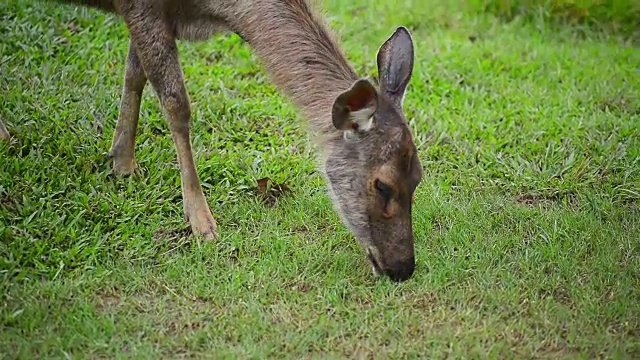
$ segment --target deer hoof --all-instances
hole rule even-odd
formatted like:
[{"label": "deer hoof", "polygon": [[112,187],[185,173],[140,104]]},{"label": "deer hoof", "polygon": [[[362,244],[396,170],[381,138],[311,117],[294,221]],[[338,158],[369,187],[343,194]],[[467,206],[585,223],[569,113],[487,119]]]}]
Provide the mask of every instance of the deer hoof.
[{"label": "deer hoof", "polygon": [[191,214],[187,214],[187,219],[190,223],[193,234],[204,237],[205,240],[215,240],[219,239],[219,236],[216,222],[208,208],[205,208],[205,210],[196,210],[191,212]]},{"label": "deer hoof", "polygon": [[112,166],[114,174],[121,176],[128,176],[133,174],[138,168],[135,159],[132,157],[128,158],[124,158],[116,156],[110,154],[107,156],[107,160],[112,160],[113,162]]},{"label": "deer hoof", "polygon": [[126,176],[131,175],[136,171],[137,167],[135,160],[131,159],[130,161],[124,162],[118,162],[114,161],[113,169],[114,171],[117,175]]}]

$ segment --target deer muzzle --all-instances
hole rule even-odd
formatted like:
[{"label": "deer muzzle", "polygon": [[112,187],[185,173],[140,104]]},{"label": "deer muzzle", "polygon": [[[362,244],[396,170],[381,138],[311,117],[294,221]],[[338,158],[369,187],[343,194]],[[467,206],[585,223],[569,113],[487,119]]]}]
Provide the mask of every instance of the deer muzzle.
[{"label": "deer muzzle", "polygon": [[374,274],[378,276],[385,275],[395,282],[401,282],[410,279],[415,270],[415,258],[412,254],[410,257],[396,260],[391,262],[385,261],[377,255],[379,253],[372,248],[368,248],[367,256],[372,265]]}]

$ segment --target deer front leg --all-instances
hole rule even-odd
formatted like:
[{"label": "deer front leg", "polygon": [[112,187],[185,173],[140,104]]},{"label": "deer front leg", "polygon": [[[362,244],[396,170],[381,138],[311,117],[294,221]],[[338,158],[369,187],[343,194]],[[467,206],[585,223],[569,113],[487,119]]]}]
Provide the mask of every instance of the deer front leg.
[{"label": "deer front leg", "polygon": [[5,141],[9,141],[10,139],[10,135],[4,124],[0,118],[0,140]]},{"label": "deer front leg", "polygon": [[135,141],[140,109],[141,98],[147,79],[136,53],[133,43],[130,43],[124,78],[124,83],[117,124],[115,130],[109,155],[113,160],[113,168],[115,173],[121,175],[128,175],[133,173],[136,168],[135,155]]},{"label": "deer front leg", "polygon": [[147,9],[144,11],[124,15],[129,27],[132,41],[141,64],[160,101],[169,125],[176,150],[180,171],[184,211],[194,233],[201,235],[208,239],[218,238],[216,224],[204,196],[194,162],[190,138],[190,104],[178,58],[177,48],[175,39],[168,31],[169,27],[161,22],[162,17],[155,16]]}]

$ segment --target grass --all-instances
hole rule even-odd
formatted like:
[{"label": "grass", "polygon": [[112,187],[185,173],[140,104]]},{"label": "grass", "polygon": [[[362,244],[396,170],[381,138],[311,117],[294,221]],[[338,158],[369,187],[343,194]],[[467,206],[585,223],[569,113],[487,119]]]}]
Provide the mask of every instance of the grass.
[{"label": "grass", "polygon": [[615,33],[637,43],[640,38],[640,26],[637,20],[640,16],[640,3],[636,1],[620,0],[467,0],[465,3],[470,10],[492,13],[506,20],[512,20],[517,17],[521,17],[540,22],[547,26],[564,25],[568,24],[577,25],[577,30],[584,28]]},{"label": "grass", "polygon": [[[294,109],[277,93],[248,47],[236,36],[218,36],[205,43],[180,43],[182,60],[193,105],[193,139],[199,172],[223,237],[215,244],[192,239],[183,220],[176,155],[155,96],[146,88],[136,151],[143,173],[129,178],[114,178],[105,159],[117,115],[127,41],[126,27],[118,19],[99,12],[30,1],[0,1],[0,115],[16,139],[11,144],[0,144],[0,358],[132,358],[226,357],[355,358],[386,357],[469,358],[640,358],[640,98],[640,52],[623,37],[595,31],[578,34],[567,26],[551,31],[519,18],[506,22],[489,14],[468,11],[460,1],[434,2],[324,1],[327,17],[338,32],[348,56],[362,76],[374,72],[375,51],[398,24],[410,27],[416,42],[416,67],[405,106],[425,167],[425,177],[418,189],[414,216],[418,266],[413,279],[400,285],[373,278],[363,253],[333,212],[321,178],[314,170],[313,150]],[[256,196],[256,180],[267,176],[293,189],[269,208]]]}]

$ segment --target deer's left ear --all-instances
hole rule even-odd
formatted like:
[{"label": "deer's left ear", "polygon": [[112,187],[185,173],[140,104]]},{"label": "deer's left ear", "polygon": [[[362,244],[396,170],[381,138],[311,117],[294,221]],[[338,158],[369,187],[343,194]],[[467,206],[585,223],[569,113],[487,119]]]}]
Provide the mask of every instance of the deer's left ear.
[{"label": "deer's left ear", "polygon": [[414,47],[411,35],[406,27],[399,27],[385,42],[380,48],[377,55],[377,63],[381,89],[397,106],[402,106],[404,95],[412,74],[414,63]]},{"label": "deer's left ear", "polygon": [[373,85],[366,79],[360,79],[353,84],[350,88],[339,95],[335,100],[332,109],[332,122],[336,129],[341,130],[345,132],[345,137],[361,132],[365,132],[371,129],[374,124],[373,114],[377,107],[377,92]]}]

